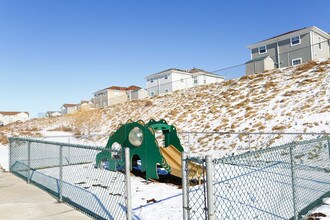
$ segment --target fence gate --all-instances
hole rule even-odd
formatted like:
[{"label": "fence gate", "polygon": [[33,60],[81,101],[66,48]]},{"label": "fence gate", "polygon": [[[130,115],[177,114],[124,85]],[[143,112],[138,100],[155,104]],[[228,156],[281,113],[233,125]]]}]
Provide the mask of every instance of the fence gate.
[{"label": "fence gate", "polygon": [[206,173],[206,160],[203,158],[194,158],[190,157],[184,158],[186,156],[183,156],[183,170],[184,168],[183,175],[187,178],[184,178],[182,184],[183,184],[184,194],[183,198],[184,216],[185,219],[208,219],[208,214],[209,208],[207,202],[208,201],[207,194],[208,185]]}]

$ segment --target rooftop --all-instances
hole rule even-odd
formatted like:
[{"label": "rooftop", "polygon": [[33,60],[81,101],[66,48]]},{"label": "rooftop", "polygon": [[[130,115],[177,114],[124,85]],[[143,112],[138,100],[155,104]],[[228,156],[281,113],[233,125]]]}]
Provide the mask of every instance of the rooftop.
[{"label": "rooftop", "polygon": [[132,85],[128,87],[114,86],[112,86],[98,91],[93,94],[106,90],[111,90],[126,91],[133,91],[141,89],[142,88],[134,85]]},{"label": "rooftop", "polygon": [[217,74],[210,72],[208,72],[204,70],[198,68],[194,68],[185,70],[174,68],[169,68],[171,69],[167,69],[163,71],[153,74],[150,75],[144,78],[149,78],[151,76],[159,75],[166,72],[171,71],[175,71],[180,72],[184,74],[189,74],[193,75],[195,73],[199,73],[207,75],[211,75],[213,76],[220,77],[224,78],[223,77]]},{"label": "rooftop", "polygon": [[328,39],[330,39],[330,34],[314,26],[309,26],[311,27],[306,27],[299,29],[294,30],[286,32],[282,34],[269,38],[266,39],[250,45],[248,46],[247,47],[251,49],[256,48],[254,47],[265,45],[263,44],[268,44],[276,42],[280,40],[282,40],[288,37],[287,35],[298,32],[297,33],[297,35],[299,35],[313,31],[324,37]]},{"label": "rooftop", "polygon": [[24,113],[29,114],[28,112],[15,112],[17,111],[13,112],[15,111],[10,112],[6,111],[0,111],[0,114],[5,115],[16,115],[20,113]]},{"label": "rooftop", "polygon": [[64,107],[75,107],[77,105],[75,104],[63,104]]}]

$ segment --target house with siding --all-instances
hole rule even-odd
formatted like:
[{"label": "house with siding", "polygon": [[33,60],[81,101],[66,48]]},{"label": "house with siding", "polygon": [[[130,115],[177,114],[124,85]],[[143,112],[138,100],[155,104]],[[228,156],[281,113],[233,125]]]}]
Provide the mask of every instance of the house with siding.
[{"label": "house with siding", "polygon": [[55,117],[60,116],[63,114],[61,112],[57,111],[47,111],[45,115],[42,117]]},{"label": "house with siding", "polygon": [[147,92],[141,88],[133,85],[128,87],[113,86],[103,89],[94,93],[94,104],[95,108],[104,108],[104,107],[116,104],[125,102],[131,100],[145,98],[147,94]]},{"label": "house with siding", "polygon": [[314,26],[309,27],[291,31],[259,42],[251,45],[247,46],[251,51],[251,60],[246,63],[246,73],[247,75],[261,72],[275,68],[278,68],[292,66],[307,62],[311,60],[320,60],[330,58],[330,34]]},{"label": "house with siding", "polygon": [[62,115],[70,114],[74,114],[77,113],[77,105],[75,104],[63,104],[61,108],[61,111]]},{"label": "house with siding", "polygon": [[5,125],[17,122],[25,122],[25,121],[29,120],[29,113],[27,112],[19,112],[1,111],[0,114],[0,123],[1,125]]},{"label": "house with siding", "polygon": [[87,101],[88,100],[83,100],[78,104],[77,105],[77,111],[79,112],[83,112],[88,111],[94,109],[94,105],[93,100]]},{"label": "house with siding", "polygon": [[196,86],[220,82],[224,81],[224,77],[214,73],[209,72],[199,69],[195,68],[188,70],[183,70],[172,68],[145,77],[146,81],[146,88],[150,96],[158,95],[167,93]]}]

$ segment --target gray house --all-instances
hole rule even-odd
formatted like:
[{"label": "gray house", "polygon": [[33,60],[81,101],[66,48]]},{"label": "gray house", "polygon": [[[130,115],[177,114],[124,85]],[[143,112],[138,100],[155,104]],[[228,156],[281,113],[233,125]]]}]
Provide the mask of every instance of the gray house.
[{"label": "gray house", "polygon": [[251,51],[251,60],[246,63],[246,75],[262,72],[271,69],[292,66],[301,64],[311,60],[318,60],[330,58],[330,34],[329,34],[314,26],[304,28],[292,31],[267,39],[251,45],[247,46]]}]

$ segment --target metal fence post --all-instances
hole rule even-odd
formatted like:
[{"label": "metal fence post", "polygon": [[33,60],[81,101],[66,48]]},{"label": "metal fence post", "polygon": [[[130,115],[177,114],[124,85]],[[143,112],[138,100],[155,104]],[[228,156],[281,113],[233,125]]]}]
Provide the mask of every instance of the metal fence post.
[{"label": "metal fence post", "polygon": [[130,167],[130,151],[128,147],[126,147],[125,150],[125,167],[126,183],[127,205],[127,220],[132,220],[132,201],[131,188],[131,184]]},{"label": "metal fence post", "polygon": [[28,171],[27,182],[29,185],[31,178],[31,143],[32,142],[28,141]]},{"label": "metal fence post", "polygon": [[183,216],[183,220],[188,220],[189,218],[189,208],[188,191],[189,187],[188,185],[187,160],[187,154],[186,152],[182,152],[182,158],[181,156],[182,166],[182,192]]},{"label": "metal fence post", "polygon": [[249,132],[248,134],[248,139],[249,151],[251,151],[251,137]]},{"label": "metal fence post", "polygon": [[293,202],[294,220],[298,220],[297,206],[296,201],[296,194],[295,177],[294,160],[293,149],[295,146],[295,144],[290,144],[290,158],[291,172],[292,190]]},{"label": "metal fence post", "polygon": [[63,154],[63,145],[60,146],[59,155],[59,166],[60,164],[59,169],[59,202],[62,202],[63,200],[62,193],[62,189],[63,173],[63,164],[62,160]]},{"label": "metal fence post", "polygon": [[211,155],[207,155],[206,158],[206,173],[207,191],[207,197],[208,215],[208,219],[211,220],[215,220],[214,200],[213,191],[213,170],[212,157]]},{"label": "metal fence post", "polygon": [[329,162],[330,160],[330,138],[327,139],[328,144],[328,148],[329,156]]},{"label": "metal fence post", "polygon": [[11,139],[7,139],[9,140],[9,156],[8,154],[9,158],[9,165],[8,163],[9,167],[9,171],[12,172],[12,148],[13,148],[12,144],[12,140]]}]

